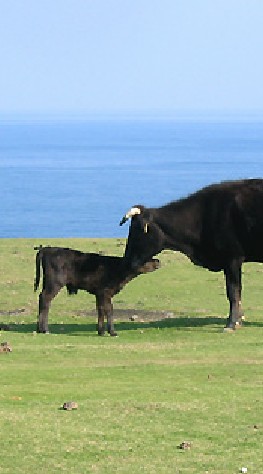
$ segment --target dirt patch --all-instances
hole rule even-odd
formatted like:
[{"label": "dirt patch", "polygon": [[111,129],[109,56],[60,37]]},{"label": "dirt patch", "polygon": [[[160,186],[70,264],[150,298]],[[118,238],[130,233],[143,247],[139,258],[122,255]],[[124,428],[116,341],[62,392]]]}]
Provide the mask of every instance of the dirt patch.
[{"label": "dirt patch", "polygon": [[[149,321],[158,321],[166,319],[171,319],[177,317],[173,312],[163,310],[159,311],[142,310],[130,309],[114,309],[113,316],[114,314],[114,320],[129,321],[136,321],[140,322]],[[84,316],[82,317],[92,316],[96,317],[98,313],[94,310],[92,311],[78,311],[76,316]]]},{"label": "dirt patch", "polygon": [[7,316],[14,315],[18,315],[25,312],[25,308],[17,308],[19,309],[9,310],[0,310],[0,316]]}]

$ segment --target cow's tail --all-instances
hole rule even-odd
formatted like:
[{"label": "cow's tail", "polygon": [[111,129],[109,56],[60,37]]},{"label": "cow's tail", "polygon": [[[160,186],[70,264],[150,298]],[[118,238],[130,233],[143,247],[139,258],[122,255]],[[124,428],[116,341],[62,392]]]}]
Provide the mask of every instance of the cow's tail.
[{"label": "cow's tail", "polygon": [[41,245],[38,247],[34,247],[34,250],[38,250],[38,252],[36,255],[36,271],[34,283],[34,291],[37,291],[40,281],[40,269],[42,261],[43,255],[42,247]]}]

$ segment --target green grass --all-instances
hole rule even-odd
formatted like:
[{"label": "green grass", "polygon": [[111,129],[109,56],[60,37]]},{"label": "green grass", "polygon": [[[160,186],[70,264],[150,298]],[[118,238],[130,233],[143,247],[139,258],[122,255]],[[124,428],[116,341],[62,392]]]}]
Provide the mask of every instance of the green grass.
[{"label": "green grass", "polygon": [[[45,473],[137,473],[232,474],[240,472],[242,466],[247,467],[249,473],[263,473],[263,379],[262,375],[263,349],[262,264],[248,264],[244,266],[243,304],[246,315],[245,327],[232,334],[222,333],[228,310],[222,273],[215,274],[195,267],[182,255],[168,251],[161,254],[162,268],[154,273],[143,275],[132,281],[114,300],[118,338],[96,336],[95,298],[83,292],[69,298],[64,289],[53,302],[49,317],[51,334],[39,335],[35,333],[38,294],[33,292],[35,257],[33,246],[39,243],[66,246],[94,252],[100,250],[108,254],[122,255],[125,243],[120,240],[65,239],[47,240],[1,239],[0,244],[0,322],[10,325],[10,331],[0,331],[0,342],[6,341],[13,347],[13,352],[0,354],[1,384],[0,401],[1,451],[0,474]],[[60,409],[64,401],[75,400],[79,406],[78,410],[68,412]],[[191,450],[180,450],[177,446],[184,441],[191,442]],[[126,309],[140,317],[133,322],[128,319]],[[146,317],[141,319],[142,311],[146,313]]]}]

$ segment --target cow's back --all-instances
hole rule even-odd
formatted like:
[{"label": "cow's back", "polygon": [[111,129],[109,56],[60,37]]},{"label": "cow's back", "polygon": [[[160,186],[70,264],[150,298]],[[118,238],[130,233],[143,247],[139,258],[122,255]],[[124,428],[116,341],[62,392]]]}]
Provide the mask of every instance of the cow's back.
[{"label": "cow's back", "polygon": [[[187,197],[164,206],[160,208],[161,214],[169,227],[170,235],[174,235],[177,248],[187,254],[194,263],[204,266],[212,270],[222,270],[230,254],[242,257],[246,260],[263,261],[263,179],[252,179],[250,180],[230,181],[208,186]],[[183,246],[186,242],[188,246],[186,252]],[[180,237],[183,243],[180,242]]]},{"label": "cow's back", "polygon": [[226,257],[228,260],[230,254],[242,257],[246,260],[263,261],[263,180],[259,179],[246,180],[233,182],[227,182],[202,189],[198,197],[202,199],[201,212],[203,213],[202,222],[202,230],[201,243],[207,256],[212,259],[213,251],[218,260],[224,262]]}]

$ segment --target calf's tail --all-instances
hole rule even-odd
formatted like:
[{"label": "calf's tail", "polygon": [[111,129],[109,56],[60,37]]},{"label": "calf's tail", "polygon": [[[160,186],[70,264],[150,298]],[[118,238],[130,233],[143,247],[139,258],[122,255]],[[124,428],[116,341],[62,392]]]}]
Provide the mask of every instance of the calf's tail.
[{"label": "calf's tail", "polygon": [[38,252],[36,255],[36,273],[34,283],[34,291],[36,291],[38,289],[40,281],[40,268],[42,261],[43,254],[42,247],[42,246],[38,247],[34,247],[34,250],[38,250]]}]

